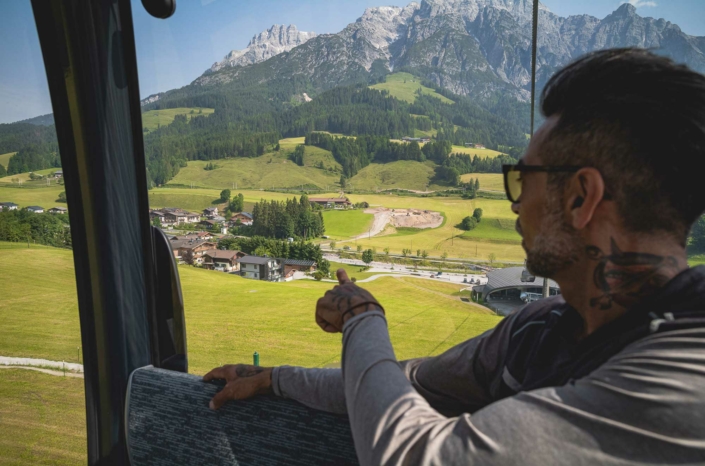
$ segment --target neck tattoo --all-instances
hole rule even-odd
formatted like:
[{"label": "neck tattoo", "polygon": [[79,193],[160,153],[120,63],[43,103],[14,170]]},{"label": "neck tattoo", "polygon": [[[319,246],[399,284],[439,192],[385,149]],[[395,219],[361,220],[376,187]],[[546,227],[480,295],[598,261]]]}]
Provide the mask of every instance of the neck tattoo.
[{"label": "neck tattoo", "polygon": [[596,246],[586,246],[586,253],[590,259],[598,262],[593,277],[595,286],[602,291],[602,295],[590,299],[590,306],[605,310],[611,309],[614,303],[627,307],[652,294],[664,285],[679,272],[678,262],[674,256],[663,256],[646,253],[622,251],[613,239],[611,239],[611,254],[606,254]]}]

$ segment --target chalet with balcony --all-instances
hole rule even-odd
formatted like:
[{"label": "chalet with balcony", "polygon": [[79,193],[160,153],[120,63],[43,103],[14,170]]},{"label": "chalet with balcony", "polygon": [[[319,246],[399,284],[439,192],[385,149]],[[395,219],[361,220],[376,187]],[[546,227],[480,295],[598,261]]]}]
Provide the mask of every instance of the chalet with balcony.
[{"label": "chalet with balcony", "polygon": [[281,260],[275,258],[263,256],[257,256],[249,255],[239,259],[240,271],[240,275],[245,278],[275,282],[282,281],[283,277],[282,270],[283,265]]},{"label": "chalet with balcony", "polygon": [[241,251],[227,250],[220,250],[214,249],[206,251],[203,255],[203,265],[205,269],[227,272],[236,272],[240,270],[240,265],[239,260],[247,255]]}]

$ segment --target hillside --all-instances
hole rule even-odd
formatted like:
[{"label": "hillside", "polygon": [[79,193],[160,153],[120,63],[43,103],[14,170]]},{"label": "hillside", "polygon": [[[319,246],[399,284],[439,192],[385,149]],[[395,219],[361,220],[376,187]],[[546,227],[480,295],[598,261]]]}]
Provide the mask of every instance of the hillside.
[{"label": "hillside", "polygon": [[194,116],[199,116],[203,115],[208,116],[214,113],[214,109],[210,108],[183,108],[173,108],[157,110],[152,110],[142,113],[142,119],[143,127],[150,131],[156,130],[159,126],[166,126],[172,123],[176,115],[185,115],[189,121]]},{"label": "hillside", "polygon": [[[238,189],[281,188],[308,186],[316,186],[322,188],[339,184],[340,175],[339,171],[328,171],[310,166],[300,167],[288,158],[287,154],[282,151],[281,153],[270,153],[254,158],[235,158],[212,161],[218,168],[211,170],[203,169],[210,162],[202,161],[190,161],[166,186],[190,186],[192,182],[194,186],[219,189],[234,189],[237,185]],[[333,159],[329,152],[316,148],[307,147],[306,151],[310,158],[307,162],[312,164],[318,162],[324,163],[326,167],[334,170],[338,164]]]},{"label": "hillside", "polygon": [[[179,270],[185,303],[190,373],[203,374],[217,366],[228,363],[250,362],[254,351],[259,352],[261,365],[267,366],[287,364],[321,368],[340,361],[341,337],[322,332],[313,319],[315,303],[333,284],[306,280],[287,283],[269,283],[243,279],[233,275],[181,266]],[[0,355],[43,358],[76,362],[78,349],[81,345],[72,252],[68,250],[0,243],[0,276],[6,277],[0,313]],[[0,463],[21,458],[24,464],[85,464],[85,405],[82,380],[14,369],[3,369],[0,373]],[[501,319],[488,311],[460,302],[455,296],[463,285],[429,289],[416,285],[420,280],[390,278],[377,279],[364,285],[384,304],[396,355],[401,359],[436,355],[495,326]]]},{"label": "hillside", "polygon": [[409,103],[414,103],[417,99],[417,94],[420,88],[422,95],[427,95],[438,99],[447,104],[454,104],[454,101],[440,94],[433,89],[422,85],[420,78],[409,73],[402,72],[398,73],[393,73],[385,76],[385,82],[370,86],[370,88],[388,92],[391,96]]},{"label": "hillside", "polygon": [[435,184],[431,181],[435,174],[434,168],[435,164],[429,161],[425,162],[409,161],[404,160],[383,164],[373,163],[360,170],[358,174],[348,181],[354,189],[373,190],[398,189],[418,190],[423,191],[430,189],[447,189],[448,187]]}]

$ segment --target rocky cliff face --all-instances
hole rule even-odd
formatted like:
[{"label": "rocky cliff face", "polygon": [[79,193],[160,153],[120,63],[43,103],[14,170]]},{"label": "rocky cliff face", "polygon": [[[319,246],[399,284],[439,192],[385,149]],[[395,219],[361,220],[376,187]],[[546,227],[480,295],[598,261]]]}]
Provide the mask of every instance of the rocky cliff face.
[{"label": "rocky cliff face", "polygon": [[[317,91],[400,68],[411,71],[456,93],[483,99],[501,93],[525,101],[529,98],[530,81],[532,0],[423,0],[404,7],[377,7],[366,10],[362,16],[339,33],[318,36],[299,32],[293,27],[277,26],[255,37],[245,51],[234,51],[193,83],[201,86],[234,83],[251,72],[266,80],[283,72],[311,82],[311,91]],[[539,18],[538,71],[539,87],[559,67],[586,52],[603,48],[634,46],[655,48],[705,74],[705,37],[688,36],[676,25],[664,20],[640,17],[632,5],[625,4],[603,19],[582,15],[561,18],[541,5]],[[254,67],[244,69],[236,67],[263,61]]]},{"label": "rocky cliff face", "polygon": [[293,25],[286,26],[280,25],[274,25],[269,29],[258,34],[253,37],[246,48],[242,50],[234,50],[224,57],[222,61],[214,63],[208,71],[213,72],[229,67],[245,66],[261,62],[301,45],[317,35],[315,32],[306,32],[300,31]]}]

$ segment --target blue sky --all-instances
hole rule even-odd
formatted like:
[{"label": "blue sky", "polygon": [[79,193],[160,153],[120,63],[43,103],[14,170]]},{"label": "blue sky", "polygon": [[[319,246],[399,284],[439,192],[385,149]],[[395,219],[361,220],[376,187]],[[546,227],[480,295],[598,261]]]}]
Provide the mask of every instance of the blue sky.
[{"label": "blue sky", "polygon": [[[146,14],[139,0],[132,0],[136,34],[141,93],[143,97],[185,85],[191,82],[216,61],[221,60],[230,50],[244,48],[253,35],[275,24],[295,24],[300,30],[321,33],[338,32],[361,15],[366,7],[382,5],[406,5],[409,0],[177,0],[177,12],[169,20],[158,20]],[[0,123],[16,121],[51,112],[45,74],[29,0],[0,0]],[[705,0],[631,0],[641,16],[663,17],[677,24],[688,34],[705,36]],[[625,0],[542,0],[552,11],[562,16],[585,13],[602,18],[618,7]]]}]

